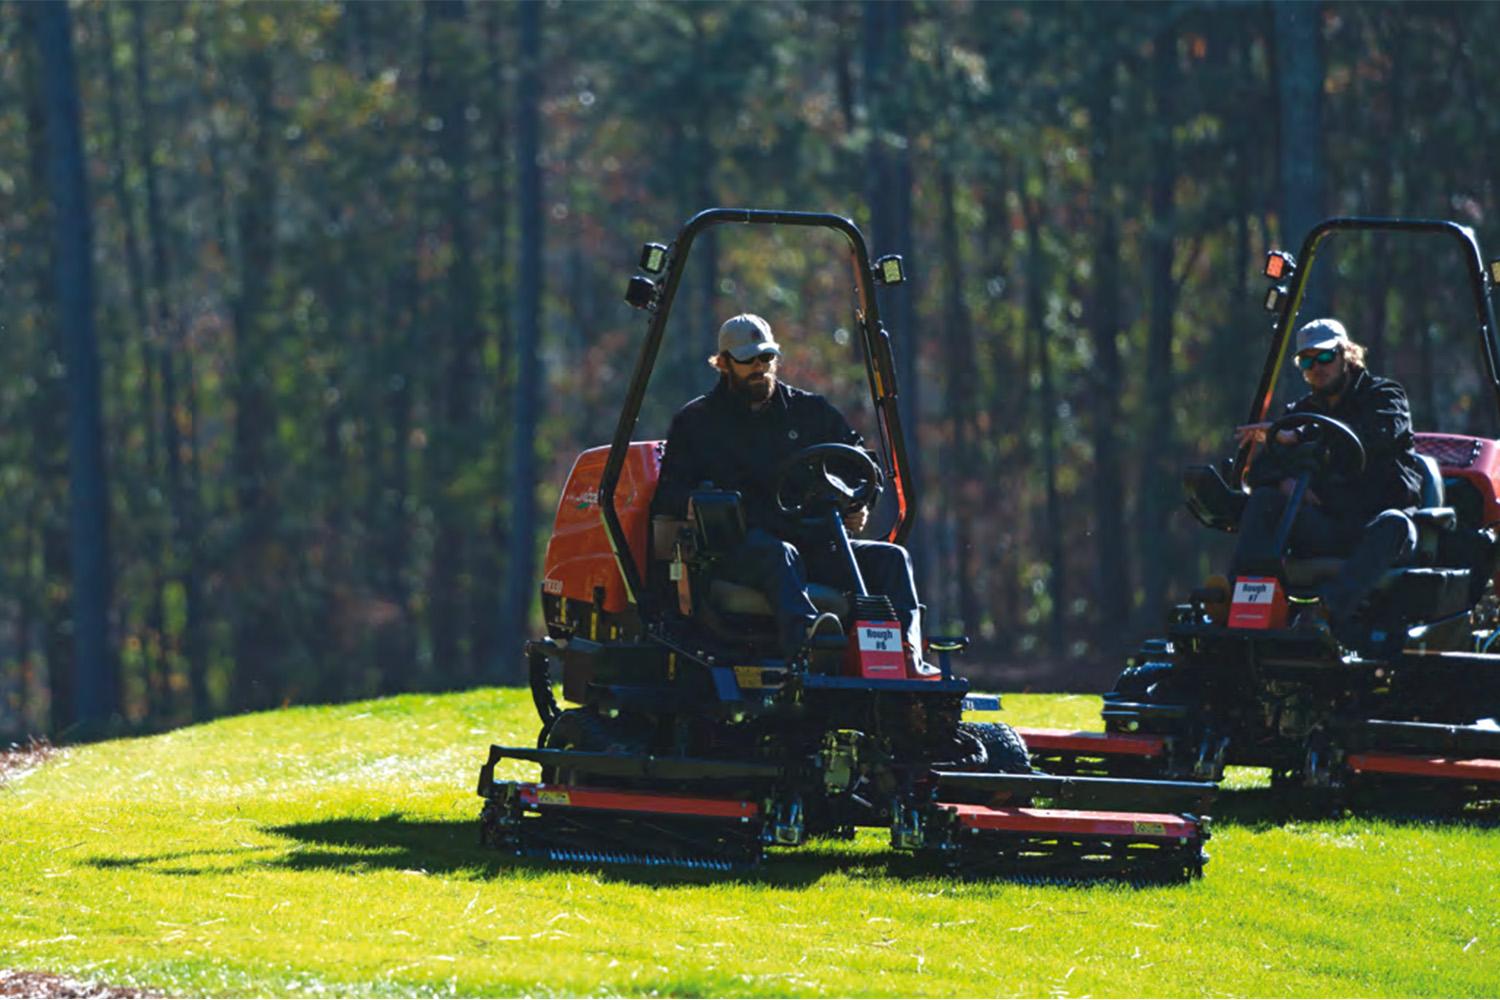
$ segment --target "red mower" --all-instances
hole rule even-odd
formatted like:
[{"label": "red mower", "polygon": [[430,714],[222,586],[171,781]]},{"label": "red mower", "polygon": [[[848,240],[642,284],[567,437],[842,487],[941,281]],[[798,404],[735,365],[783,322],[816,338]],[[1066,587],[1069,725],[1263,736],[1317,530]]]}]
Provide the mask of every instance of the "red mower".
[{"label": "red mower", "polygon": [[[1276,556],[1263,572],[1215,580],[1172,610],[1164,637],[1147,642],[1104,697],[1104,732],[1024,731],[1034,761],[1059,772],[1220,780],[1226,763],[1270,768],[1274,786],[1310,788],[1345,798],[1448,808],[1500,796],[1500,625],[1494,593],[1500,508],[1500,441],[1472,429],[1500,416],[1492,271],[1486,271],[1473,232],[1451,221],[1339,218],[1322,221],[1306,238],[1297,257],[1276,250],[1267,255],[1268,308],[1278,315],[1273,340],[1249,411],[1250,423],[1267,419],[1317,253],[1334,237],[1457,249],[1467,287],[1462,310],[1473,331],[1475,362],[1452,371],[1473,388],[1445,387],[1433,374],[1431,333],[1418,334],[1414,353],[1429,373],[1417,386],[1473,402],[1462,426],[1414,434],[1423,477],[1421,506],[1410,515],[1419,532],[1415,559],[1386,573],[1349,626],[1333,637],[1290,627],[1300,605],[1314,600],[1314,587],[1341,570],[1340,559],[1297,557],[1289,548],[1291,525],[1314,468],[1361,468],[1364,448],[1349,426],[1319,414],[1290,413],[1271,425],[1268,442],[1283,428],[1315,425],[1313,454],[1289,469],[1296,480],[1273,545]],[[1190,467],[1184,478],[1188,509],[1205,527],[1235,533],[1246,504],[1247,446],[1221,466]],[[1279,460],[1270,446],[1255,462]],[[1456,407],[1431,405],[1428,410],[1452,414]],[[1436,256],[1419,261],[1425,269],[1438,266]]]},{"label": "red mower", "polygon": [[[1022,874],[1072,878],[1180,879],[1202,874],[1211,783],[1052,776],[1033,770],[1025,744],[1008,725],[964,721],[965,709],[998,709],[998,699],[975,696],[950,665],[963,640],[928,637],[926,651],[907,648],[887,595],[868,593],[851,565],[852,590],[812,583],[808,594],[820,610],[836,613],[845,632],[815,636],[795,658],[782,655],[766,596],[717,577],[717,566],[745,530],[739,494],[706,488],[693,495],[691,521],[650,516],[663,443],[631,440],[694,237],[717,225],[831,230],[847,244],[857,305],[855,324],[879,431],[878,454],[847,446],[816,445],[793,457],[777,485],[780,503],[852,563],[844,517],[888,485],[894,514],[885,539],[900,543],[911,527],[912,498],[889,335],[880,318],[875,287],[904,281],[903,261],[893,254],[871,261],[860,229],[839,215],[714,208],[690,218],[672,244],[647,244],[626,299],[650,318],[611,444],[581,454],[559,501],[541,587],[548,635],[526,644],[533,698],[541,720],[536,746],[493,746],[479,779],[483,840],[512,855],[569,863],[740,869],[818,837],[852,837],[859,826],[888,829],[892,847],[963,875]],[[496,766],[509,760],[540,766],[537,781],[496,780]],[[552,681],[559,667],[565,708],[557,703]]]}]

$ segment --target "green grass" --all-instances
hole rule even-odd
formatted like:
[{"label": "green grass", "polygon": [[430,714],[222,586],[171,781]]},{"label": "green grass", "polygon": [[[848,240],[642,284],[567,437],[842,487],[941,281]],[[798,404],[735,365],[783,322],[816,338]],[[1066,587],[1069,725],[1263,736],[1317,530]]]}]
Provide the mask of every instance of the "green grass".
[{"label": "green grass", "polygon": [[[1500,985],[1500,827],[1361,817],[1316,821],[1279,817],[1247,771],[1223,797],[1206,879],[1190,885],[1146,888],[972,883],[892,871],[879,832],[773,859],[763,873],[742,879],[515,867],[476,847],[474,779],[489,742],[529,742],[535,716],[524,692],[491,690],[242,716],[159,736],[73,748],[0,789],[0,966],[61,972],[180,994],[365,995],[1082,995],[1493,996]],[[1098,717],[1096,697],[1015,695],[1000,717],[1014,723],[1088,726]],[[508,776],[533,776],[520,764]]]}]

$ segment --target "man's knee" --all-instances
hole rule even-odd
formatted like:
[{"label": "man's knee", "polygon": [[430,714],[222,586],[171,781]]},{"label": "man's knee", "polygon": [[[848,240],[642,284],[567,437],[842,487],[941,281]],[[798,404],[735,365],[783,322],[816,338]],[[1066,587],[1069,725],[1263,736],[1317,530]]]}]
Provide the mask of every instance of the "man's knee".
[{"label": "man's knee", "polygon": [[1401,510],[1389,509],[1378,514],[1368,525],[1366,531],[1368,537],[1379,540],[1381,547],[1391,553],[1398,562],[1408,559],[1416,550],[1418,534],[1414,521]]},{"label": "man's knee", "polygon": [[801,571],[801,555],[795,546],[759,528],[754,528],[749,531],[741,544],[727,561],[722,574],[728,577],[747,576],[762,580],[775,576],[788,569],[796,573]]},{"label": "man's knee", "polygon": [[856,559],[861,564],[861,572],[873,582],[880,581],[880,589],[897,592],[886,594],[896,601],[910,604],[915,594],[914,572],[909,551],[903,546],[887,542],[861,540],[854,543]]}]

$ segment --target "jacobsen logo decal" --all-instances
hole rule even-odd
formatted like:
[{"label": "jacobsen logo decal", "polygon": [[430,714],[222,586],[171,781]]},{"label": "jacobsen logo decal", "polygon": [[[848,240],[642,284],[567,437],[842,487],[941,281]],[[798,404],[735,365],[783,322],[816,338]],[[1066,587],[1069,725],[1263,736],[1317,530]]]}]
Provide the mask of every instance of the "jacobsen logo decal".
[{"label": "jacobsen logo decal", "polygon": [[539,805],[570,805],[570,796],[567,791],[551,790],[542,790],[537,792],[537,800]]},{"label": "jacobsen logo decal", "polygon": [[1134,833],[1138,835],[1149,835],[1162,836],[1166,832],[1164,824],[1159,822],[1141,821],[1137,821],[1133,823]]},{"label": "jacobsen logo decal", "polygon": [[554,595],[560,595],[563,591],[563,583],[561,580],[552,578],[544,578],[542,582],[542,591],[547,594]]}]

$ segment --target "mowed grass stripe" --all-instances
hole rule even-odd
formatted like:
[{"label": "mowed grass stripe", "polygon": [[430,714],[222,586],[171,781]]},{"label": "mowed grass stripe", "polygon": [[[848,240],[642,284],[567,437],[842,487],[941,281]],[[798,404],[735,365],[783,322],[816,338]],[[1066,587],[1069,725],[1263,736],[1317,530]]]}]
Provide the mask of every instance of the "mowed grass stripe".
[{"label": "mowed grass stripe", "polygon": [[[1141,889],[960,882],[894,864],[879,832],[774,857],[763,873],[743,878],[515,866],[476,845],[474,778],[490,742],[531,743],[535,716],[525,691],[485,691],[246,715],[155,737],[71,748],[0,792],[0,967],[43,969],[182,994],[241,995],[1081,995],[1492,996],[1500,986],[1500,830],[1484,812],[1463,823],[1360,817],[1310,821],[1281,815],[1255,771],[1232,773],[1205,880],[1189,885]],[[1012,694],[999,718],[1019,724],[1087,727],[1098,718],[1096,697]],[[519,763],[509,776],[535,776]]]}]

